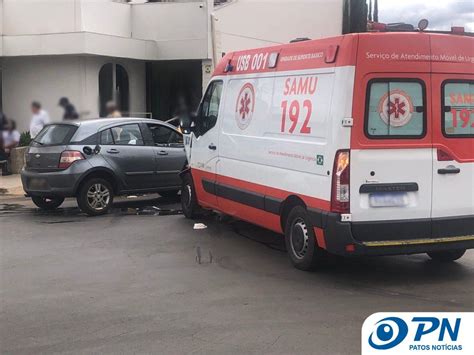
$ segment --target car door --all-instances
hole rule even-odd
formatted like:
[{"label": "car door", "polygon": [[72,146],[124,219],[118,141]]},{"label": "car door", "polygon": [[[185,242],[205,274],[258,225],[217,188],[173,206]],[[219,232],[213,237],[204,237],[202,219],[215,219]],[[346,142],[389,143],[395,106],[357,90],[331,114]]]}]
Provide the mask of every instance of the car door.
[{"label": "car door", "polygon": [[[433,99],[434,125],[433,142],[434,146],[433,153],[433,169],[432,173],[433,185],[433,198],[432,207],[433,229],[434,236],[444,237],[452,235],[466,235],[472,233],[472,217],[474,213],[474,81],[473,75],[433,74]],[[450,217],[466,218],[466,223],[455,223],[450,221]]]},{"label": "car door", "polygon": [[350,209],[352,217],[352,232],[358,240],[388,240],[409,239],[422,236],[429,238],[431,233],[432,158],[431,111],[430,80],[430,76],[426,74],[387,74],[369,75],[362,84],[366,93],[365,108],[359,113],[365,125],[354,125],[353,136],[359,147],[351,150],[350,191]]},{"label": "car door", "polygon": [[138,123],[119,125],[101,132],[101,144],[102,148],[100,154],[102,154],[117,175],[121,176],[125,186],[125,190],[146,190],[154,187],[156,170],[156,163],[154,147],[145,145],[143,137]]},{"label": "car door", "polygon": [[151,123],[144,124],[146,132],[150,132],[151,143],[154,147],[156,163],[156,186],[161,187],[179,187],[181,184],[181,180],[179,174],[185,166],[186,158],[184,147],[183,137],[181,133],[174,129],[163,124]]},{"label": "car door", "polygon": [[210,207],[217,207],[217,199],[212,190],[216,180],[216,170],[218,159],[218,136],[219,127],[218,122],[223,86],[223,82],[219,80],[215,80],[209,84],[194,121],[193,133],[189,137],[191,140],[190,144],[191,148],[190,152],[189,161],[196,190],[199,201],[203,206]]}]

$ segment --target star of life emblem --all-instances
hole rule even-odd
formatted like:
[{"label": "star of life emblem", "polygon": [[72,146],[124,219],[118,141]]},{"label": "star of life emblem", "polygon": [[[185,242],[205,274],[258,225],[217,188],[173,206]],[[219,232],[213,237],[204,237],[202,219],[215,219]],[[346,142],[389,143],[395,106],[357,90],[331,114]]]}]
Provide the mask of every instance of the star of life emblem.
[{"label": "star of life emblem", "polygon": [[255,106],[255,91],[253,85],[247,82],[241,89],[237,98],[235,114],[235,117],[237,125],[241,130],[245,130],[249,125],[252,119],[253,114]]},{"label": "star of life emblem", "polygon": [[411,121],[414,111],[414,107],[411,99],[409,95],[405,92],[396,88],[383,96],[382,96],[379,102],[378,111],[382,120],[388,125],[395,127],[399,127],[403,126],[407,124]]}]

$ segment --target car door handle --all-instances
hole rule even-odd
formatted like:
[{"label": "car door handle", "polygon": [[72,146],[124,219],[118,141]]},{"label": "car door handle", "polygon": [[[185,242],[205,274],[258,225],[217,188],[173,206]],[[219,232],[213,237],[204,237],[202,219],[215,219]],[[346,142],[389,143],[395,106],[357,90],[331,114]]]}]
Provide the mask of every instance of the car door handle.
[{"label": "car door handle", "polygon": [[453,167],[450,167],[446,168],[438,169],[438,174],[457,174],[461,172],[460,168]]},{"label": "car door handle", "polygon": [[107,150],[107,153],[114,154],[118,154],[119,152],[119,150],[115,149],[111,149]]},{"label": "car door handle", "polygon": [[207,147],[212,150],[216,150],[218,148],[213,144],[212,143]]},{"label": "car door handle", "polygon": [[168,152],[164,150],[161,150],[156,154],[161,155],[168,155]]}]

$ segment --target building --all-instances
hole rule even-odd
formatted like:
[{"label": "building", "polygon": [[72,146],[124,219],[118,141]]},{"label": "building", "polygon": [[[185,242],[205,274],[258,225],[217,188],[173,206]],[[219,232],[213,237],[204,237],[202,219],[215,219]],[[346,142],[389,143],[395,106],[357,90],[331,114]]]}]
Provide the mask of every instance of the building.
[{"label": "building", "polygon": [[2,0],[1,5],[0,43],[2,94],[2,110],[17,121],[20,130],[27,130],[31,114],[29,107],[32,100],[39,100],[54,120],[61,120],[62,111],[58,104],[59,98],[66,96],[72,101],[83,118],[99,117],[104,110],[105,103],[115,97],[126,114],[166,119],[172,116],[177,93],[192,96],[197,101],[211,72],[210,16],[213,6],[213,1],[198,1],[155,3],[131,3],[107,0]]},{"label": "building", "polygon": [[350,0],[130,0],[0,0],[0,76],[1,82],[0,109],[17,121],[20,130],[27,131],[31,115],[29,105],[34,100],[39,100],[55,122],[62,119],[62,111],[58,104],[59,99],[65,95],[75,105],[82,119],[103,116],[106,102],[113,99],[117,101],[125,115],[166,119],[173,117],[179,97],[184,97],[193,105],[197,104],[212,73],[213,60],[218,61],[223,53],[233,50],[284,43],[296,37],[319,37],[342,34],[343,4]]},{"label": "building", "polygon": [[286,43],[297,38],[306,38],[315,39],[324,37],[341,35],[343,25],[343,0],[238,0],[224,2],[214,10],[212,24],[213,30],[213,52],[216,59],[231,51]]}]

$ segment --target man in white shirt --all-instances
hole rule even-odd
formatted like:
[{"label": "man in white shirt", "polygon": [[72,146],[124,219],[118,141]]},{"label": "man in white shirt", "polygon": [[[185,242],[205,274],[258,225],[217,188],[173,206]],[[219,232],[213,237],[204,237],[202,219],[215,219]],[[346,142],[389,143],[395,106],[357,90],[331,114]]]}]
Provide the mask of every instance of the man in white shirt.
[{"label": "man in white shirt", "polygon": [[30,128],[30,134],[31,138],[35,138],[39,132],[43,129],[44,125],[45,125],[50,122],[50,119],[48,114],[45,110],[41,109],[41,104],[38,102],[34,102],[31,104],[31,108],[33,115],[31,119]]}]

